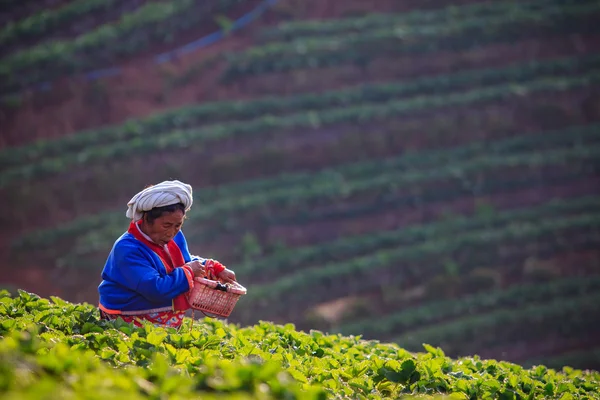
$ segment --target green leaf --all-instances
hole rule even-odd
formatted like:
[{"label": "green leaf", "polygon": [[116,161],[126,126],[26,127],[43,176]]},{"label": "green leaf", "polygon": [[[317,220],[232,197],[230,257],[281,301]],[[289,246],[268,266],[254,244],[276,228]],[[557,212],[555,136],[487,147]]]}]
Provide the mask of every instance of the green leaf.
[{"label": "green leaf", "polygon": [[191,358],[191,354],[189,350],[187,349],[179,349],[176,354],[175,362],[178,364],[182,364],[184,363]]},{"label": "green leaf", "polygon": [[16,320],[12,319],[8,319],[0,322],[0,326],[2,330],[2,331],[6,332],[9,331],[16,326]]},{"label": "green leaf", "polygon": [[409,359],[402,362],[401,367],[401,373],[405,376],[407,380],[415,373],[416,369],[416,364],[414,360],[410,359]]},{"label": "green leaf", "polygon": [[291,368],[286,371],[296,380],[303,383],[308,383],[308,380],[304,374],[297,369],[295,368]]},{"label": "green leaf", "polygon": [[501,385],[497,380],[493,379],[488,379],[483,382],[483,385],[492,391],[493,393],[498,391],[501,387]]},{"label": "green leaf", "polygon": [[167,336],[166,332],[157,330],[154,330],[147,334],[146,341],[149,343],[155,346],[159,346]]},{"label": "green leaf", "polygon": [[50,298],[53,302],[55,304],[60,307],[64,307],[68,305],[69,303],[60,298],[56,296],[50,296]]},{"label": "green leaf", "polygon": [[425,344],[424,342],[423,346],[427,352],[437,357],[445,357],[445,355],[442,349],[438,347],[434,347],[428,344]]},{"label": "green leaf", "polygon": [[325,355],[325,351],[321,348],[319,348],[312,352],[312,354],[313,356],[321,358],[322,357]]},{"label": "green leaf", "polygon": [[[97,326],[96,324],[89,322],[85,322],[87,323],[84,323],[81,329],[81,334],[86,334],[95,331],[94,328],[98,327]],[[102,331],[102,329],[100,329],[100,334]]]},{"label": "green leaf", "polygon": [[452,392],[454,393],[450,393],[447,397],[452,400],[468,400],[468,396],[464,393],[456,392]]},{"label": "green leaf", "polygon": [[348,383],[349,386],[356,388],[360,390],[365,394],[369,393],[370,392],[370,388],[366,385],[364,380],[363,379],[353,378]]},{"label": "green leaf", "polygon": [[501,391],[498,395],[498,399],[501,400],[515,400],[515,392],[509,389]]},{"label": "green leaf", "polygon": [[111,359],[115,357],[117,353],[114,349],[107,348],[102,350],[101,349],[100,356],[103,359]]}]

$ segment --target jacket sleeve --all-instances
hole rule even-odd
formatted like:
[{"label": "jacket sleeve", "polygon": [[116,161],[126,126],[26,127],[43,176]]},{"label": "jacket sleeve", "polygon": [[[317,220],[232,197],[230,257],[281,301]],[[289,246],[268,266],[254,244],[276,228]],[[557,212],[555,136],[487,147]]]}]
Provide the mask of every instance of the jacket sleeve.
[{"label": "jacket sleeve", "polygon": [[155,303],[164,303],[171,300],[177,296],[190,290],[190,285],[188,277],[184,268],[175,268],[172,273],[163,275],[155,268],[151,260],[146,257],[139,247],[132,244],[124,244],[115,248],[114,253],[113,266],[121,277],[121,284],[137,292],[149,301]]}]

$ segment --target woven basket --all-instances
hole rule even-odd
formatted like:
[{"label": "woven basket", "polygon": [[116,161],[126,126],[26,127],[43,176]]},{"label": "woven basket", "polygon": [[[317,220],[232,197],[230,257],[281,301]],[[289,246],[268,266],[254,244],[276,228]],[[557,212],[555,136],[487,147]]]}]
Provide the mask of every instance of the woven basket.
[{"label": "woven basket", "polygon": [[211,280],[204,278],[194,278],[195,283],[194,287],[188,297],[188,301],[192,309],[225,318],[229,316],[241,296],[246,294],[246,289],[237,283],[233,284],[224,284],[217,281]]}]

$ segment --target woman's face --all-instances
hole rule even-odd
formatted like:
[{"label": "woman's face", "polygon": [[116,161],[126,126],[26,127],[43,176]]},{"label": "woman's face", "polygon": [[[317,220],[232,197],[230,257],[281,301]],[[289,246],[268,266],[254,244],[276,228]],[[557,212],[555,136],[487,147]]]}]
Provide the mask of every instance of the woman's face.
[{"label": "woman's face", "polygon": [[151,238],[153,242],[163,246],[173,239],[182,227],[184,219],[184,213],[178,209],[177,211],[170,213],[165,213],[160,217],[154,220],[153,223],[149,223],[145,220],[142,227],[143,232]]}]

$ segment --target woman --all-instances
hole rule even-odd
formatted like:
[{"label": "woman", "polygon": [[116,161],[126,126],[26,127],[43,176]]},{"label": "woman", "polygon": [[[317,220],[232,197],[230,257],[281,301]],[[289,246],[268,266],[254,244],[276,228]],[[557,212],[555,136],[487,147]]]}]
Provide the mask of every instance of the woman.
[{"label": "woman", "polygon": [[142,319],[150,321],[155,324],[176,327],[181,325],[185,313],[190,307],[186,295],[194,287],[194,277],[212,276],[222,281],[231,283],[235,281],[235,273],[216,261],[190,255],[185,237],[181,231],[186,212],[191,208],[193,202],[191,186],[176,180],[159,183],[142,190],[129,201],[126,216],[132,220],[128,230],[114,244],[102,272],[102,281],[99,287],[99,306],[102,319],[115,319],[120,317],[139,326]]}]

